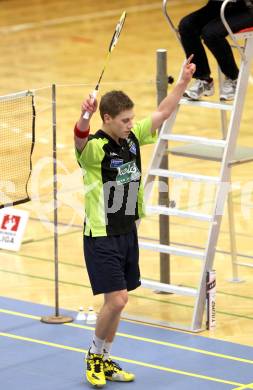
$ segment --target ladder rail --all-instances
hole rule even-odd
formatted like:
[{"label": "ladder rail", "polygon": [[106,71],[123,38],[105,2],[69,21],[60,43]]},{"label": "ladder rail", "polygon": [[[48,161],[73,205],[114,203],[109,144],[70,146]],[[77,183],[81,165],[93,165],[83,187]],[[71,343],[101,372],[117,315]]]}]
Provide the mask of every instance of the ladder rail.
[{"label": "ladder rail", "polygon": [[[237,259],[237,255],[236,236],[235,227],[234,210],[232,194],[231,192],[228,193],[227,204],[228,217],[229,233],[230,249],[232,264],[232,275],[233,281],[239,281],[238,274],[238,268],[236,263]],[[228,122],[227,111],[221,110],[220,114],[221,122],[221,127],[223,139],[227,138],[228,126]],[[220,68],[218,65],[218,73],[219,85],[221,86],[224,81],[225,77],[222,73]],[[231,173],[229,181],[231,182]],[[231,161],[230,164],[231,167]]]},{"label": "ladder rail", "polygon": [[[207,247],[206,252],[206,262],[203,262],[203,267],[199,287],[199,293],[195,303],[192,328],[199,328],[202,322],[205,304],[206,272],[211,269],[212,270],[222,216],[219,211],[222,209],[227,198],[228,186],[223,186],[217,189],[214,212],[214,220],[209,230]],[[221,179],[222,183],[229,183],[231,172],[231,166],[229,163],[235,150],[237,138],[239,133],[240,126],[243,109],[250,72],[250,61],[242,61],[238,79],[238,87],[236,91],[234,103],[234,109],[231,115],[227,138],[228,142],[224,152],[221,169]],[[245,48],[245,55],[249,59],[253,57],[253,43],[248,39]]]},{"label": "ladder rail", "polygon": [[168,23],[170,28],[175,35],[181,46],[184,52],[183,44],[182,46],[182,44],[180,35],[178,30],[175,26],[167,11],[167,6],[168,0],[163,0],[162,9],[166,19]]},{"label": "ladder rail", "polygon": [[[200,274],[199,286],[193,295],[196,297],[195,302],[190,331],[201,330],[205,305],[206,295],[206,274],[208,270],[212,269],[215,255],[223,212],[225,203],[228,197],[231,179],[231,161],[233,157],[239,132],[250,69],[250,60],[253,56],[253,38],[251,33],[240,33],[239,37],[245,39],[245,44],[241,47],[238,43],[238,37],[232,31],[225,17],[225,11],[227,4],[232,0],[225,0],[221,8],[221,19],[231,38],[239,52],[241,57],[241,65],[238,80],[238,84],[234,100],[232,104],[207,102],[190,102],[185,99],[181,99],[180,103],[171,116],[163,125],[144,181],[145,195],[145,201],[150,198],[155,176],[161,176],[179,178],[180,176],[185,179],[191,180],[193,175],[176,172],[164,173],[159,167],[168,141],[176,141],[181,142],[185,140],[200,143],[205,142],[212,146],[222,146],[224,149],[222,158],[219,178],[211,178],[217,180],[217,187],[212,215],[209,219],[210,226],[208,232],[208,237],[204,252],[198,252],[190,250],[186,251],[179,247],[152,244],[148,243],[140,243],[143,249],[173,254],[177,256],[183,256],[197,258],[201,259],[203,262]],[[177,135],[171,135],[172,129],[175,121],[179,106],[184,104],[209,108],[215,108],[221,110],[221,117],[223,134],[223,138],[220,142],[215,140],[207,141],[200,137],[193,137]],[[160,212],[170,215],[177,215],[181,217],[192,217],[208,219],[208,216],[194,214],[194,212],[187,213],[180,210],[175,210],[161,206],[157,207],[164,207]],[[178,29],[174,25],[167,11],[168,0],[163,0],[163,11],[170,28],[176,36],[181,46],[183,47]],[[227,125],[226,111],[231,111],[229,125]],[[175,287],[171,285],[164,285],[165,291]],[[151,288],[152,281],[146,281],[146,287]],[[196,175],[195,179],[204,180],[204,176]],[[185,290],[183,295],[191,295]],[[178,286],[174,292],[179,293]]]},{"label": "ladder rail", "polygon": [[222,4],[220,12],[220,16],[223,23],[229,35],[238,51],[239,51],[242,61],[246,61],[246,57],[245,54],[237,40],[228,23],[225,16],[225,10],[229,2],[231,2],[231,0],[225,0]]}]

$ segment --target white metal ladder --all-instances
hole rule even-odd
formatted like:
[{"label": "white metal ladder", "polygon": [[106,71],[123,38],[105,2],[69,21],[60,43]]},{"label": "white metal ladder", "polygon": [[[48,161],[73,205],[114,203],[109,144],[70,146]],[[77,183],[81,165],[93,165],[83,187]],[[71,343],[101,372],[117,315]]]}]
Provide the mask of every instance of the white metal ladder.
[{"label": "white metal ladder", "polygon": [[[147,211],[170,216],[176,216],[209,222],[209,226],[207,243],[204,251],[189,249],[184,247],[158,244],[140,241],[140,248],[153,251],[202,260],[202,269],[198,288],[196,289],[146,280],[142,280],[142,286],[144,287],[177,294],[196,297],[192,320],[190,327],[175,325],[179,328],[195,331],[201,330],[206,298],[206,277],[207,271],[212,270],[222,216],[230,185],[231,166],[236,157],[236,142],[239,130],[250,71],[250,65],[253,54],[253,27],[233,34],[226,22],[224,15],[225,7],[230,0],[225,0],[221,9],[221,16],[224,24],[241,55],[241,63],[236,92],[233,104],[219,102],[215,103],[204,101],[190,101],[186,99],[181,99],[179,106],[167,121],[165,121],[161,129],[157,143],[155,147],[144,185]],[[155,177],[163,177],[211,183],[216,184],[216,194],[213,209],[213,213],[209,215],[160,205],[154,206],[149,205]],[[231,111],[230,121],[224,135],[224,139],[212,139],[196,136],[172,134],[172,130],[180,105],[190,105],[194,107],[203,107],[220,110],[223,128],[226,126],[226,112]],[[214,149],[217,160],[222,162],[219,176],[217,177],[160,169],[160,164],[163,156],[167,149],[168,140],[187,143],[186,149],[175,148],[174,152],[180,155],[201,157],[201,153],[195,151],[201,146],[203,159],[203,148]],[[167,13],[167,0],[163,0],[163,9],[172,29],[178,34]],[[239,46],[237,40],[244,39],[244,47]],[[253,153],[251,149],[251,161],[253,158]],[[195,149],[194,153],[191,148],[191,144]]]}]

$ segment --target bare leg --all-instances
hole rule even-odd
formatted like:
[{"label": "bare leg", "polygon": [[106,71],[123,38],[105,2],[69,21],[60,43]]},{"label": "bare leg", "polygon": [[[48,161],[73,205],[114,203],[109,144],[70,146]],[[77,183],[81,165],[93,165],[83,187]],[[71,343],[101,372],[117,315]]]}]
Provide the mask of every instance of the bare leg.
[{"label": "bare leg", "polygon": [[104,295],[104,303],[99,314],[97,321],[96,328],[95,332],[96,336],[103,340],[110,342],[112,342],[116,333],[121,313],[125,306],[128,300],[128,295],[127,290],[122,290],[113,292]]},{"label": "bare leg", "polygon": [[[101,343],[107,344],[107,350],[103,349],[104,359],[102,362],[103,357],[102,352],[99,352],[100,356],[96,361],[101,365],[96,370],[102,372],[102,378],[99,382],[100,387],[104,386],[106,380],[121,382],[130,382],[135,379],[135,375],[130,372],[124,371],[117,363],[110,359],[110,348],[115,336],[119,322],[121,313],[127,303],[128,297],[127,289],[105,294],[104,297],[104,302],[97,320],[97,323],[94,338],[98,338]],[[90,371],[87,367],[86,376],[89,382],[96,385],[98,384],[98,379],[94,383],[94,376],[91,369]],[[90,361],[88,357],[88,364],[91,365]],[[94,375],[97,376],[97,371]]]}]

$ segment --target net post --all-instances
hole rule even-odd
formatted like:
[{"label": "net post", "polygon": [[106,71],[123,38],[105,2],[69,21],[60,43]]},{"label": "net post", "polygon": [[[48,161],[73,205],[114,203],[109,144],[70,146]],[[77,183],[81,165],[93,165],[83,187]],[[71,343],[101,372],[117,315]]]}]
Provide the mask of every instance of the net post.
[{"label": "net post", "polygon": [[[162,100],[167,96],[168,85],[167,64],[167,49],[158,49],[156,53],[157,74],[156,75],[157,101],[158,106]],[[170,283],[170,254],[160,253],[160,283]],[[169,245],[170,241],[169,221],[169,217],[164,215],[159,215],[159,230],[160,244]],[[158,179],[164,183],[168,188],[168,192],[159,191],[159,205],[168,206],[169,192],[169,182],[168,178],[160,178]],[[168,162],[168,156],[164,155],[161,162],[160,168],[168,170],[169,163]]]},{"label": "net post", "polygon": [[52,154],[53,160],[53,191],[54,213],[54,248],[55,282],[55,316],[43,316],[41,319],[42,322],[52,324],[59,324],[63,323],[72,322],[74,318],[67,316],[61,316],[59,313],[59,276],[58,267],[59,269],[58,260],[58,211],[57,188],[57,141],[56,128],[57,130],[56,123],[56,86],[54,83],[52,86],[52,120],[53,142]]}]

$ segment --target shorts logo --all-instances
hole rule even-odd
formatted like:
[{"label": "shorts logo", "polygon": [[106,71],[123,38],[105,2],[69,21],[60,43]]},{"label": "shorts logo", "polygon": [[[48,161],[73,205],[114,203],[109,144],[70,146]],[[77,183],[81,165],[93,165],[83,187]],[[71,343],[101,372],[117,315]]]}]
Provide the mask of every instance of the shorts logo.
[{"label": "shorts logo", "polygon": [[137,180],[140,178],[141,174],[134,160],[129,162],[122,165],[118,168],[118,174],[116,178],[116,181],[118,185],[129,183],[132,181]]},{"label": "shorts logo", "polygon": [[123,163],[123,159],[112,159],[110,163],[110,167],[112,168],[116,168],[120,167]]}]

